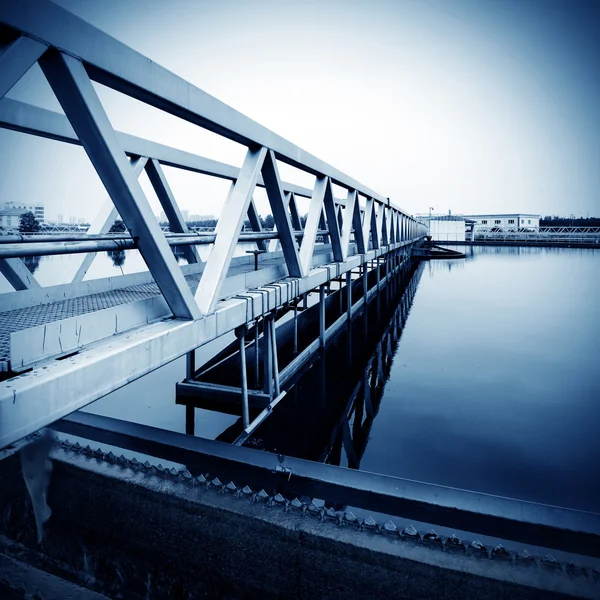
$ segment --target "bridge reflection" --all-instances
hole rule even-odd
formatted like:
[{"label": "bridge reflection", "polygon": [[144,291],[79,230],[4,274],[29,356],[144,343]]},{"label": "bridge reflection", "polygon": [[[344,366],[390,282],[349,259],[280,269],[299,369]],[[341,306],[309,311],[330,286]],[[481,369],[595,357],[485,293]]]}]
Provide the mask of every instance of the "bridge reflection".
[{"label": "bridge reflection", "polygon": [[367,309],[354,319],[351,326],[344,328],[315,362],[301,372],[288,396],[248,441],[246,445],[290,456],[358,469],[368,443],[372,424],[378,413],[397,347],[400,341],[405,323],[411,308],[423,266],[408,263],[390,282],[383,293],[372,300]]}]

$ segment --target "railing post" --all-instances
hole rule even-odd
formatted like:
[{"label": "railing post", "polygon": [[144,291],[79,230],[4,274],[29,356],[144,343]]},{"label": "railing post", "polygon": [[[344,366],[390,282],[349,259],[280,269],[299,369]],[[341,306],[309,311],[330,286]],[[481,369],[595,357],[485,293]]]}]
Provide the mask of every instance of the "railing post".
[{"label": "railing post", "polygon": [[351,321],[352,313],[352,282],[351,271],[346,271],[346,287],[347,309],[347,317],[348,321]]},{"label": "railing post", "polygon": [[278,364],[277,345],[276,331],[275,320],[275,315],[273,314],[270,320],[271,334],[271,347],[273,355],[273,363],[274,385],[274,393],[275,397],[279,396],[280,392],[280,384]]},{"label": "railing post", "polygon": [[254,364],[255,372],[255,386],[258,390],[260,386],[259,381],[259,371],[260,373],[259,364],[259,322],[256,318],[255,325],[255,339],[254,343],[255,347],[255,366]]},{"label": "railing post", "polygon": [[319,329],[320,333],[319,337],[320,341],[320,347],[323,348],[325,347],[325,285],[321,285],[319,288]]},{"label": "railing post", "polygon": [[245,338],[247,331],[247,327],[244,325],[235,329],[235,333],[238,338],[239,342],[240,366],[241,385],[242,395],[242,416],[244,429],[248,427],[249,423],[248,385],[247,380],[246,359],[245,342]]},{"label": "railing post", "polygon": [[298,354],[298,329],[297,316],[298,312],[297,305],[297,300],[294,305],[294,310],[293,317],[294,327],[293,350],[294,354]]},{"label": "railing post", "polygon": [[270,322],[271,316],[266,314],[263,320],[263,391],[268,394],[271,401],[273,398],[273,363],[272,340]]}]

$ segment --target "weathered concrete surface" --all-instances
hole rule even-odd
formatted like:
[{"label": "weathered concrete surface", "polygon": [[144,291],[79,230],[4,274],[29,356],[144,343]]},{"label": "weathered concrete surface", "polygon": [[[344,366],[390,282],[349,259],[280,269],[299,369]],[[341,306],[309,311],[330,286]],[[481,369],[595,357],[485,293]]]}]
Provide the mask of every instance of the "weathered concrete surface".
[{"label": "weathered concrete surface", "polygon": [[[590,571],[570,574],[562,565],[545,567],[538,561],[521,565],[510,559],[477,558],[469,552],[444,550],[436,544],[414,543],[397,535],[359,530],[353,525],[338,526],[335,522],[311,516],[272,500],[251,502],[250,495],[207,489],[186,477],[154,474],[57,448],[48,501],[53,511],[37,554],[45,555],[48,569],[66,565],[81,574],[78,582],[110,596],[157,598],[401,598],[454,599],[459,598],[494,599],[498,598],[555,600],[568,597],[597,598],[600,594],[600,583]],[[35,549],[35,526],[17,458],[13,455],[0,462],[0,520],[3,534]]]},{"label": "weathered concrete surface", "polygon": [[[0,551],[0,598],[7,600],[29,598],[35,599],[86,600],[107,600],[106,596],[99,594],[42,570],[6,554]],[[5,540],[0,539],[0,547],[8,549],[13,552],[23,553],[22,548],[10,544]]]}]

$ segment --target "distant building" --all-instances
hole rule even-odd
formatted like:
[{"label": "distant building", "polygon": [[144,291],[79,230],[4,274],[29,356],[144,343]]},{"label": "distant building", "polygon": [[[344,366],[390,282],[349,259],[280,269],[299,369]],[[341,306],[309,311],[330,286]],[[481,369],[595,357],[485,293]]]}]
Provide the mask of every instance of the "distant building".
[{"label": "distant building", "polygon": [[450,215],[432,216],[430,221],[428,217],[422,220],[429,224],[429,234],[434,241],[454,242],[463,242],[467,239],[472,239],[472,233],[473,221],[462,216]]},{"label": "distant building", "polygon": [[216,218],[213,214],[206,215],[191,213],[189,216],[189,222],[200,222],[205,221],[216,220]]},{"label": "distant building", "polygon": [[0,210],[0,227],[7,229],[15,229],[19,227],[20,223],[20,217],[23,213],[29,211],[18,208],[7,208],[9,209]]},{"label": "distant building", "polygon": [[516,228],[539,228],[541,215],[529,214],[516,213],[512,214],[492,214],[470,215],[463,215],[465,218],[475,220],[475,228],[483,227]]},{"label": "distant building", "polygon": [[45,223],[45,208],[43,203],[39,202],[34,204],[30,204],[22,203],[14,201],[7,201],[0,208],[1,211],[10,210],[20,210],[19,215],[28,212],[32,212],[37,220],[41,223]]}]

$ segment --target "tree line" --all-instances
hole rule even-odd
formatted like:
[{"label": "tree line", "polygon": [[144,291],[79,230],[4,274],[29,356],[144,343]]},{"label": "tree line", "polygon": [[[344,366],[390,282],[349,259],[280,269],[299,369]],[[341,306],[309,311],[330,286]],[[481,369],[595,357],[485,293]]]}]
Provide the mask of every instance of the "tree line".
[{"label": "tree line", "polygon": [[540,219],[540,227],[600,227],[600,217],[581,217],[577,218],[565,217],[547,215]]}]

